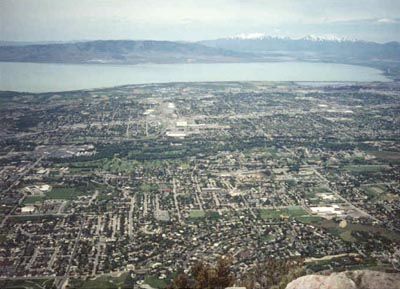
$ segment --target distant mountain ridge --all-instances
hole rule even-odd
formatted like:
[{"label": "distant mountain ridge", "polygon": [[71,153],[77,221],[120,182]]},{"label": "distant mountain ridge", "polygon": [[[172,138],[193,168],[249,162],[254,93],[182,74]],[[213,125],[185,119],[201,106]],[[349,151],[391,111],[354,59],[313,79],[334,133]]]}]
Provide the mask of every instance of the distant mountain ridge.
[{"label": "distant mountain ridge", "polygon": [[260,33],[253,33],[251,34],[240,34],[236,36],[211,40],[200,41],[199,44],[215,48],[226,49],[239,52],[256,53],[260,56],[276,55],[279,54],[283,56],[293,57],[297,59],[313,60],[313,58],[323,59],[356,60],[376,58],[381,60],[388,59],[395,59],[400,60],[400,42],[391,42],[383,44],[352,39],[341,38],[333,36],[321,36],[311,35],[301,38],[277,37],[270,36]]},{"label": "distant mountain ridge", "polygon": [[65,63],[103,63],[126,64],[149,63],[147,62],[162,63],[199,62],[234,62],[250,56],[249,54],[241,52],[235,52],[224,49],[208,47],[197,43],[187,43],[167,41],[141,40],[137,41],[133,40],[100,40],[94,41],[67,43],[9,46],[0,46],[0,61],[19,62]]},{"label": "distant mountain ridge", "polygon": [[286,36],[271,36],[264,33],[260,33],[256,32],[257,33],[244,33],[219,39],[238,39],[255,40],[274,39],[295,40],[299,40],[320,41],[338,41],[336,42],[350,41],[354,42],[358,41],[367,42],[365,41],[350,38],[340,37],[339,37],[335,35],[318,35],[310,34],[306,36],[299,38],[293,38]]},{"label": "distant mountain ridge", "polygon": [[381,44],[380,43],[351,39],[342,38],[331,35],[323,36],[310,35],[302,38],[296,38],[269,36],[262,33],[252,33],[248,34],[240,34],[235,36],[211,40],[204,40],[197,43],[210,47],[257,55],[259,61],[310,61],[352,64],[368,66],[383,70],[386,75],[396,79],[400,79],[400,43],[395,41]]},{"label": "distant mountain ridge", "polygon": [[354,64],[369,66],[381,69],[388,75],[396,79],[400,78],[400,42],[379,43],[348,39],[332,36],[319,36],[311,35],[296,39],[285,37],[268,36],[262,33],[249,33],[225,38],[195,42],[182,42],[147,40],[103,40],[66,43],[49,43],[29,45],[19,43],[12,45],[0,46],[0,61],[15,62],[60,63],[78,63],[125,64],[156,63],[195,63],[260,62],[298,61],[328,62]]}]

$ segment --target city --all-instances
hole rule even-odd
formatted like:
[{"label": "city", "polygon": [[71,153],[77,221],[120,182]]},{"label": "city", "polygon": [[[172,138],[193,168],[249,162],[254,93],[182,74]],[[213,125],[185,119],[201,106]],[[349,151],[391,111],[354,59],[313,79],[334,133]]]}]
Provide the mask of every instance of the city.
[{"label": "city", "polygon": [[1,92],[0,115],[1,166],[0,173],[1,204],[0,235],[0,288],[30,283],[39,288],[93,288],[104,282],[113,288],[165,288],[178,273],[187,272],[199,261],[214,263],[223,255],[232,258],[232,270],[238,285],[260,263],[270,257],[283,260],[301,258],[308,273],[334,269],[392,268],[395,253],[400,249],[400,89],[399,82],[341,83],[249,82],[203,82],[135,85],[55,93]]}]

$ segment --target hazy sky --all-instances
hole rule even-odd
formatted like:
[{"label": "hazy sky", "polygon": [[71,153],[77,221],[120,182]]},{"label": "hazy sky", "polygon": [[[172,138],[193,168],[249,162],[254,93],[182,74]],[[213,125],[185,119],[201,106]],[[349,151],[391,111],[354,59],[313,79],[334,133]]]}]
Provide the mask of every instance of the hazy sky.
[{"label": "hazy sky", "polygon": [[243,33],[261,32],[266,34],[299,37],[310,34],[323,35],[331,35],[383,42],[394,40],[400,41],[400,0],[195,0],[28,0],[0,0],[0,40],[28,41],[112,39],[154,39],[177,40],[194,40],[211,39]]}]

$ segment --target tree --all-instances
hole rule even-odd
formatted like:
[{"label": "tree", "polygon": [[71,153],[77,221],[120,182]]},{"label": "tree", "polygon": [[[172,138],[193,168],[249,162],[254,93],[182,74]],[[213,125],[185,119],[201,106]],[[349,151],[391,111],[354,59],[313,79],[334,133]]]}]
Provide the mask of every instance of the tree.
[{"label": "tree", "polygon": [[215,269],[216,273],[216,278],[215,282],[216,288],[220,287],[225,288],[231,286],[234,282],[234,278],[231,272],[230,267],[232,260],[229,258],[224,257],[220,257],[219,259],[218,257],[217,265]]},{"label": "tree", "polygon": [[287,260],[277,260],[272,258],[268,258],[264,263],[260,263],[255,266],[254,270],[247,275],[241,285],[247,288],[262,289],[281,289],[286,288],[286,285],[291,281],[305,274],[303,267],[303,259]]},{"label": "tree", "polygon": [[230,268],[232,261],[230,258],[222,257],[218,258],[216,266],[213,266],[204,262],[199,262],[192,266],[191,273],[192,279],[190,279],[188,275],[184,274],[178,275],[168,287],[170,289],[222,289],[233,285],[235,280]]},{"label": "tree", "polygon": [[186,289],[190,288],[189,283],[189,279],[187,275],[182,273],[183,274],[179,274],[167,288],[168,289]]}]

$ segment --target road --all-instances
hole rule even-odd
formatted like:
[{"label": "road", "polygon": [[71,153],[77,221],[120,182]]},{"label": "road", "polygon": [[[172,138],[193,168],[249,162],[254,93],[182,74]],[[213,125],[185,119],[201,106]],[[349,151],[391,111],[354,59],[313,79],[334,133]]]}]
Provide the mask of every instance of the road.
[{"label": "road", "polygon": [[196,187],[195,194],[197,202],[201,211],[203,211],[202,203],[199,193],[201,193],[201,191],[198,181],[197,176],[194,176],[193,179],[194,183],[195,181]]},{"label": "road", "polygon": [[133,216],[135,205],[135,198],[136,197],[132,196],[130,198],[130,207],[128,215],[129,222],[128,229],[128,234],[131,239],[133,236]]},{"label": "road", "polygon": [[179,209],[179,204],[177,199],[176,184],[175,178],[173,178],[173,194],[175,206],[177,213],[179,222],[181,222],[181,213]]},{"label": "road", "polygon": [[[331,189],[329,185],[327,187],[327,189],[339,199],[341,200],[353,209],[358,212],[362,215],[366,216],[378,222],[380,222],[380,220],[361,209],[355,206],[349,201],[343,197],[336,191]],[[328,184],[329,184],[329,180],[328,180],[315,169],[315,167],[310,167],[317,176],[323,181],[327,184]]]},{"label": "road", "polygon": [[[19,184],[19,181],[26,175],[36,166],[37,166],[44,157],[45,156],[42,156],[38,159],[29,167],[21,174],[18,177],[10,186],[1,193],[3,195],[7,193],[9,191],[14,187]],[[3,228],[6,221],[13,213],[18,206],[19,204],[18,202],[3,219],[0,225],[0,228]]]},{"label": "road", "polygon": [[75,257],[78,247],[78,243],[81,237],[82,232],[85,222],[81,217],[81,223],[78,234],[75,240],[74,247],[70,257],[66,271],[63,277],[62,277],[57,280],[56,279],[55,285],[57,289],[64,289],[68,283],[69,277],[70,279],[70,273],[72,265],[72,262]]}]

